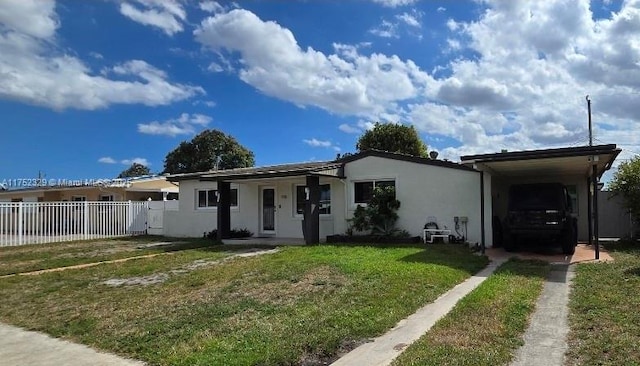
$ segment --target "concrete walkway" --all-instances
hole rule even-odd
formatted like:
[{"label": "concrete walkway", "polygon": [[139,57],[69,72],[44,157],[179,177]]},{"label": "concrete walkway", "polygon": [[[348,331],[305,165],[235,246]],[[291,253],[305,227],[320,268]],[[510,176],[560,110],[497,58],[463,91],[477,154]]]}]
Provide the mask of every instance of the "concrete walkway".
[{"label": "concrete walkway", "polygon": [[500,258],[492,262],[483,270],[448,291],[433,302],[419,309],[416,313],[401,321],[387,333],[377,338],[372,342],[361,345],[333,363],[332,366],[350,366],[357,365],[378,366],[389,365],[403,350],[429,330],[436,322],[450,311],[458,301],[478,286],[502,264],[508,259]]},{"label": "concrete walkway", "polygon": [[88,365],[99,366],[144,366],[142,362],[125,359],[114,355],[98,352],[86,346],[50,337],[42,333],[29,331],[0,323],[0,364],[7,365],[52,366],[84,366]]},{"label": "concrete walkway", "polygon": [[525,343],[517,352],[515,361],[510,365],[515,366],[563,366],[564,356],[567,349],[568,319],[568,308],[570,285],[574,275],[573,267],[568,265],[553,265],[539,299],[529,327],[525,333],[524,338]]}]

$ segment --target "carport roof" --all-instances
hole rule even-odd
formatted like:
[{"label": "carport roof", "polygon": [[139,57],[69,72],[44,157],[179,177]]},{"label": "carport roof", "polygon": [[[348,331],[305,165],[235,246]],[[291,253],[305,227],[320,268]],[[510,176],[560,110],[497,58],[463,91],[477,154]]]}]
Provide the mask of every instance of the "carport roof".
[{"label": "carport roof", "polygon": [[507,152],[461,156],[462,164],[479,168],[485,168],[496,175],[511,176],[572,175],[590,176],[593,164],[597,166],[597,174],[600,178],[603,173],[609,169],[621,150],[614,144],[602,145],[548,149]]}]

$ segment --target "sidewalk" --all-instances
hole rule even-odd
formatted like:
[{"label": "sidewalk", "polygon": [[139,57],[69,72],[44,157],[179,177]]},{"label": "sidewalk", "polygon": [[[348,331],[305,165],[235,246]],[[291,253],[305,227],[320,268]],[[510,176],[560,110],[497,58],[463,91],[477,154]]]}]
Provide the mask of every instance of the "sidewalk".
[{"label": "sidewalk", "polygon": [[357,365],[378,366],[389,365],[403,350],[429,330],[441,318],[451,311],[457,302],[482,283],[488,277],[507,259],[500,258],[491,262],[486,268],[442,295],[432,303],[425,306],[412,315],[401,321],[387,333],[377,338],[372,342],[361,345],[333,363],[332,366],[350,366]]},{"label": "sidewalk", "polygon": [[38,332],[27,331],[19,328],[0,323],[0,362],[4,365],[54,366],[84,366],[88,365],[97,366],[145,366],[142,362],[125,359],[114,355],[98,352],[86,346],[54,338]]},{"label": "sidewalk", "polygon": [[564,356],[567,349],[567,342],[566,338],[569,331],[568,324],[568,306],[570,287],[574,274],[573,267],[568,265],[553,265],[542,292],[537,302],[535,311],[532,317],[530,325],[524,336],[524,345],[518,350],[515,360],[511,365],[516,366],[563,366]]}]

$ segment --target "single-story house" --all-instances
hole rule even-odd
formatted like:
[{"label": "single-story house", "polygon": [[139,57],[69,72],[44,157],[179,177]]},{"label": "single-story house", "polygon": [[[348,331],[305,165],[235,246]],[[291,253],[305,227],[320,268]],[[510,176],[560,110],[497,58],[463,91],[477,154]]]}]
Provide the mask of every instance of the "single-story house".
[{"label": "single-story house", "polygon": [[[445,226],[455,232],[454,217],[468,218],[458,228],[459,232],[473,242],[480,242],[482,238],[480,171],[457,163],[378,151],[367,151],[332,161],[313,162],[262,167],[224,170],[175,175],[167,178],[180,184],[179,211],[165,213],[165,236],[198,236],[215,228],[246,228],[259,236],[273,236],[287,238],[303,238],[303,216],[310,242],[316,242],[329,235],[346,233],[348,226],[347,219],[351,218],[357,206],[366,205],[375,186],[390,185],[395,187],[397,199],[401,202],[397,226],[413,235],[420,235],[427,220],[436,220],[440,227]],[[485,215],[490,216],[489,206]],[[487,225],[489,240],[491,233]]]},{"label": "single-story house", "polygon": [[179,237],[196,237],[217,228],[219,238],[227,238],[231,229],[248,229],[260,237],[305,238],[308,243],[316,243],[330,235],[345,233],[357,205],[367,205],[375,186],[395,186],[396,198],[401,202],[397,227],[419,237],[427,221],[436,221],[440,228],[448,228],[454,234],[463,235],[469,243],[477,243],[490,247],[494,241],[494,216],[499,218],[506,213],[506,193],[510,184],[528,182],[562,182],[570,187],[579,223],[579,238],[586,241],[589,236],[589,187],[609,169],[620,151],[614,144],[582,147],[538,150],[463,156],[460,163],[379,151],[367,151],[328,161],[211,171],[173,175],[166,178],[180,185],[179,210],[165,213],[164,235]]},{"label": "single-story house", "polygon": [[177,199],[179,190],[177,184],[167,180],[165,176],[144,176],[140,177],[106,180],[68,180],[46,179],[28,179],[23,182],[17,180],[11,185],[32,185],[28,187],[17,189],[11,189],[0,191],[0,202],[27,202],[86,201],[145,201],[150,199],[156,201]]}]

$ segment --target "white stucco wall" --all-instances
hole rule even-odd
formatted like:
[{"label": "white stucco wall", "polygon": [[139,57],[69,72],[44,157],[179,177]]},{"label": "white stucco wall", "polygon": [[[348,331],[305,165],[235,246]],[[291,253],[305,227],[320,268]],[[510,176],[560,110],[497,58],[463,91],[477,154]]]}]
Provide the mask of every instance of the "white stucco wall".
[{"label": "white stucco wall", "polygon": [[[267,234],[287,238],[302,238],[302,216],[295,213],[295,185],[305,185],[305,178],[270,179],[259,181],[238,181],[230,186],[238,189],[238,208],[231,207],[231,229],[247,228],[257,236],[265,235],[260,231],[261,190],[265,187],[274,188],[275,192],[276,215],[275,222],[276,229],[275,234]],[[205,232],[213,230],[217,227],[217,208],[201,209],[197,208],[197,189],[216,189],[218,185],[214,182],[200,182],[196,180],[180,182],[179,211],[165,213],[164,223],[165,235],[177,237],[200,237]],[[342,201],[344,196],[344,184],[337,179],[333,178],[320,178],[320,184],[331,184],[331,215],[320,215],[320,235],[321,239],[338,232],[344,232],[344,205]],[[337,229],[342,231],[335,231],[334,222],[338,222]]]},{"label": "white stucco wall", "polygon": [[[397,225],[401,229],[407,230],[413,235],[420,235],[428,217],[435,216],[440,227],[446,226],[455,234],[454,216],[464,216],[468,218],[467,229],[467,240],[471,243],[481,243],[481,205],[480,174],[476,171],[469,171],[370,156],[346,164],[345,170],[347,190],[346,201],[348,217],[352,217],[354,211],[357,206],[354,202],[354,182],[369,180],[396,180],[396,196],[401,203]],[[486,218],[485,227],[490,227],[491,209],[489,197],[485,189],[486,204],[485,209]],[[485,245],[491,246],[490,228],[485,236]],[[485,181],[491,188],[491,175],[485,174]],[[460,226],[459,232],[464,235],[464,225]]]}]

